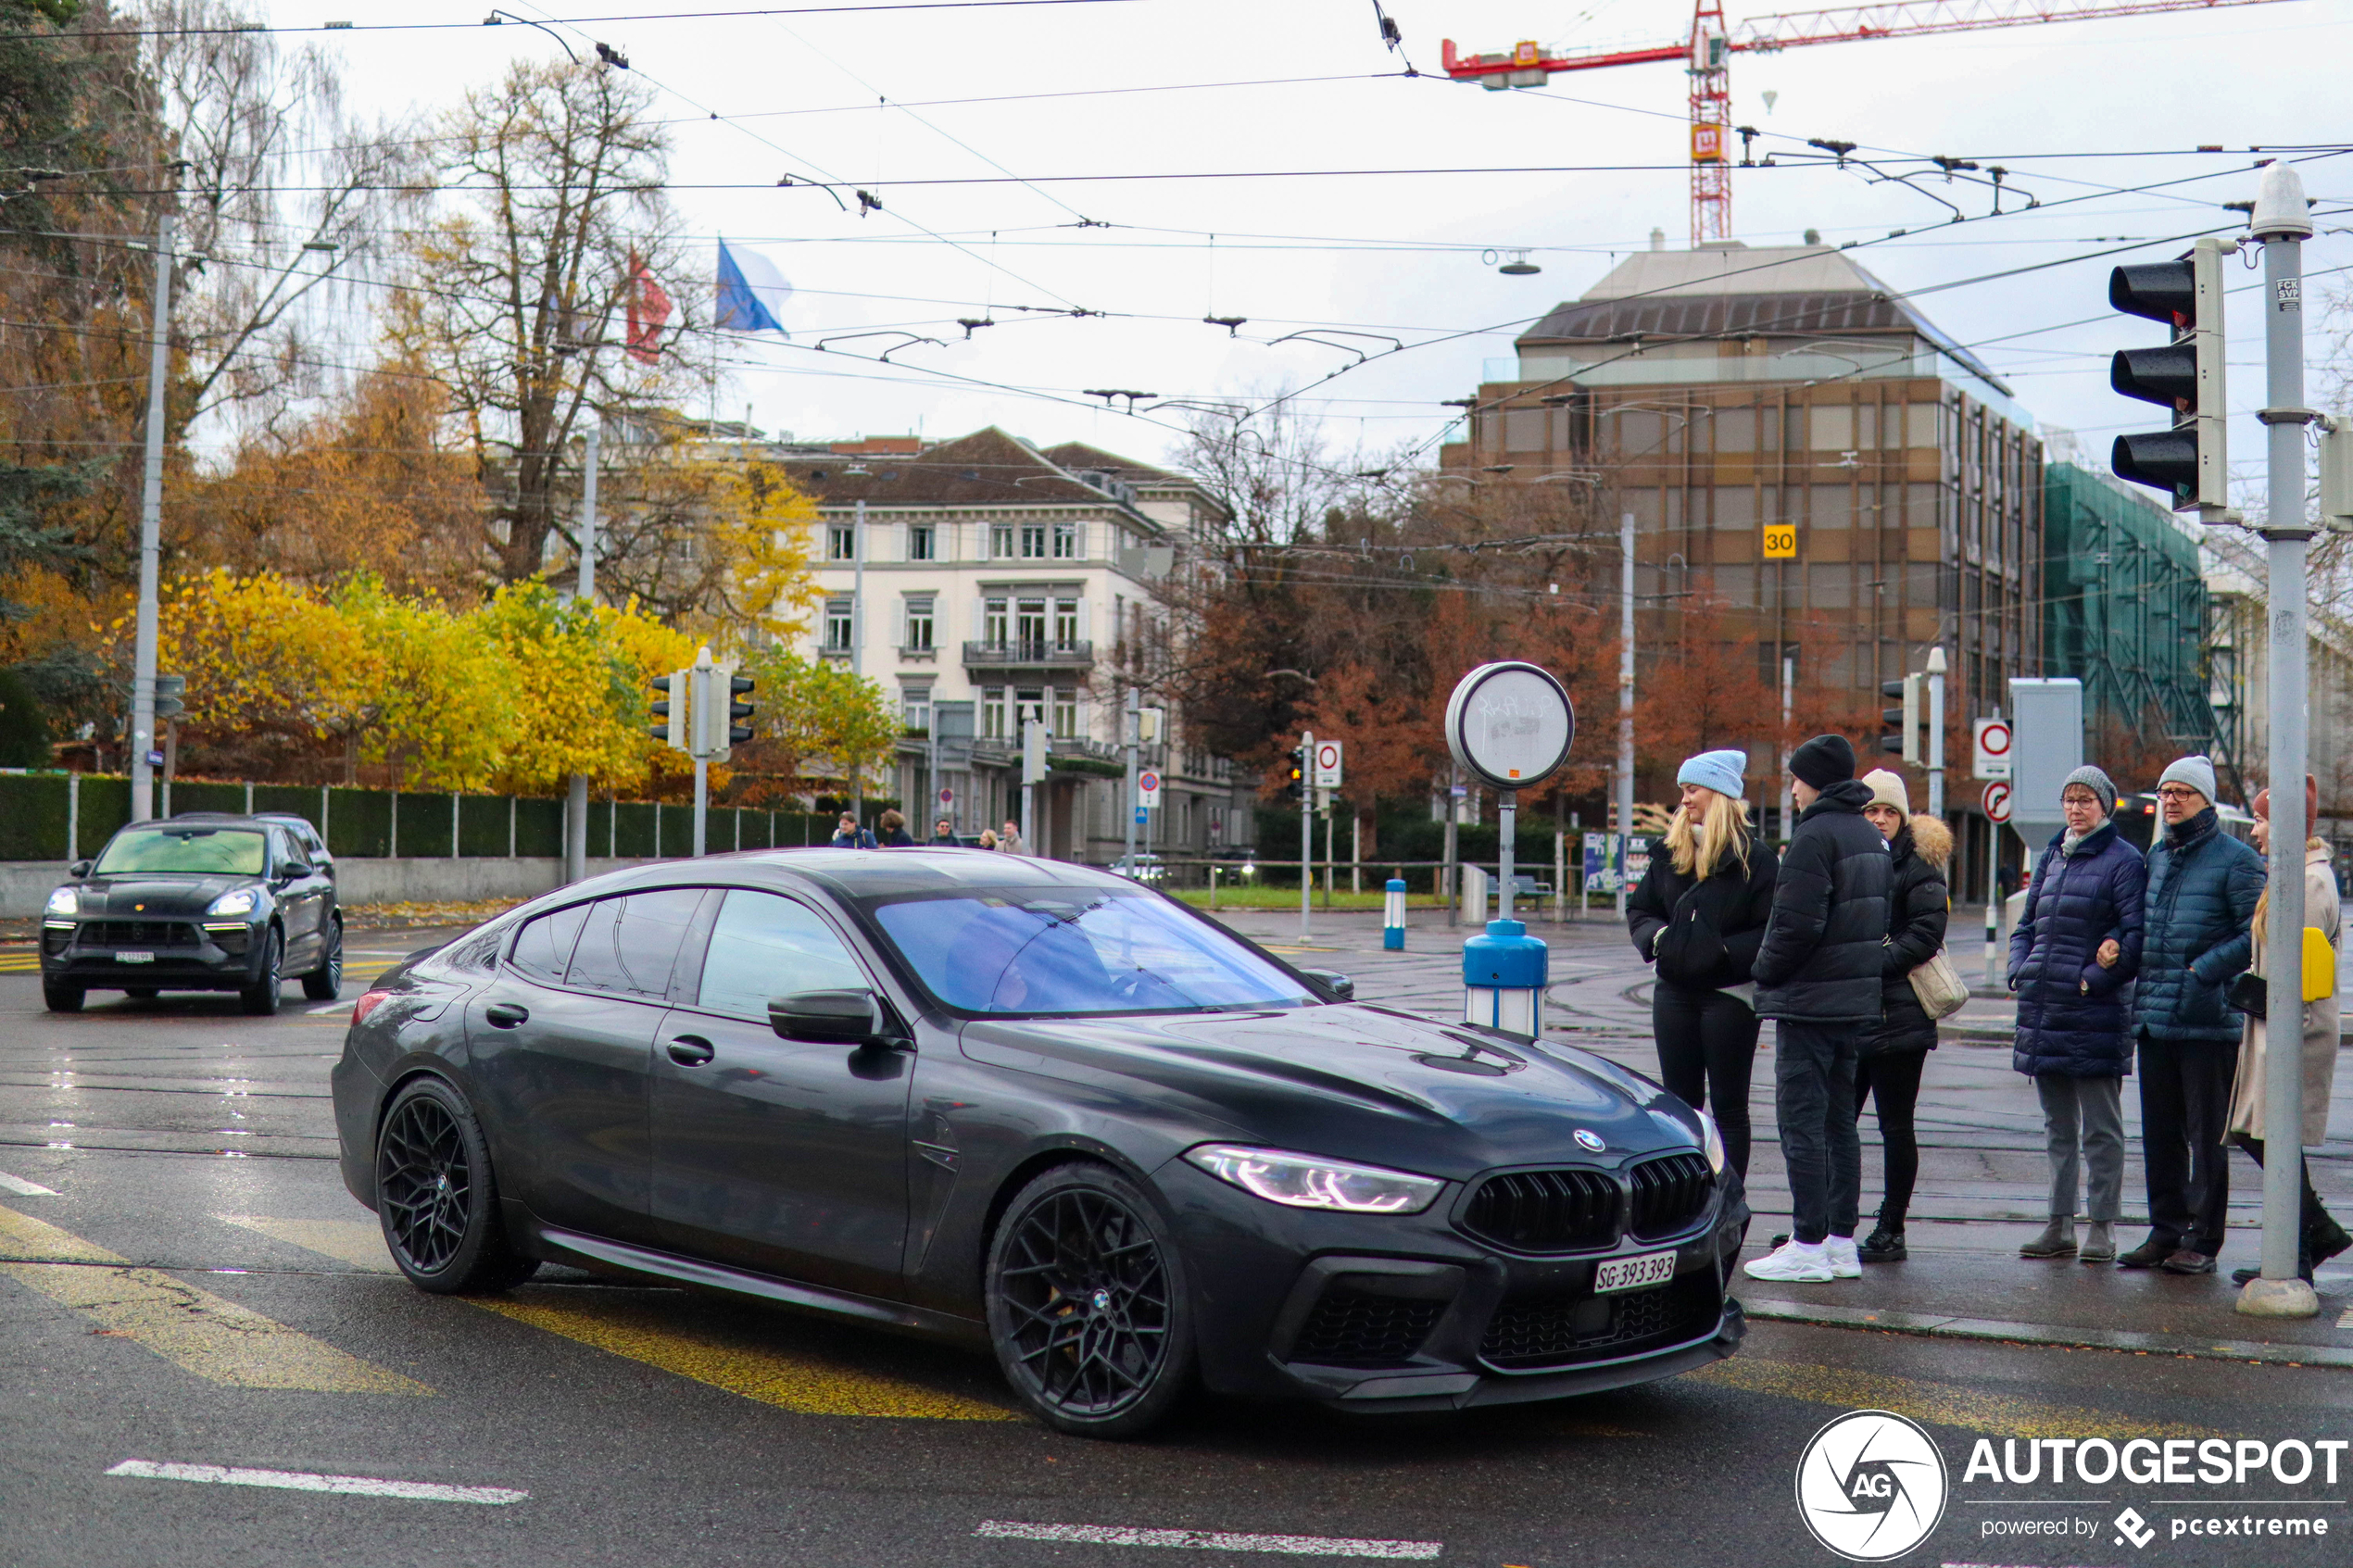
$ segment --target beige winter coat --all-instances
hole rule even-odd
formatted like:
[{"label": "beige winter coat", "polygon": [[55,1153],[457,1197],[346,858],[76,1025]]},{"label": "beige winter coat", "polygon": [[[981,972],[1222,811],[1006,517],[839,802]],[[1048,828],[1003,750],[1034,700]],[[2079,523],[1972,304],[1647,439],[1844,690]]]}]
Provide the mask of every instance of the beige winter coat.
[{"label": "beige winter coat", "polygon": [[[2317,1146],[2324,1140],[2335,1064],[2340,1047],[2340,1005],[2334,993],[2304,1005],[2302,1035],[2302,1141],[2305,1146]],[[2247,1018],[2239,1056],[2228,1131],[2262,1138],[2265,1135],[2264,1087],[2265,1019]],[[2306,861],[2305,924],[2321,928],[2334,950],[2340,945],[2341,900],[2330,867],[2331,852],[2325,845],[2315,839],[2308,844]],[[2253,971],[2259,975],[2264,972],[2264,943],[2256,943]],[[2293,998],[2293,987],[2274,986],[2270,989],[2281,1001]]]}]

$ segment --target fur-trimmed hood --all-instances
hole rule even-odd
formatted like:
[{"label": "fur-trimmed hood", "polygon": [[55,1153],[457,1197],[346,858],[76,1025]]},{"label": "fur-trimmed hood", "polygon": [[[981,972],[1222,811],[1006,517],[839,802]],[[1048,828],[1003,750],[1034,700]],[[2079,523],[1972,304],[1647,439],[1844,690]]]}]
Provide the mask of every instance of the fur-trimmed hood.
[{"label": "fur-trimmed hood", "polygon": [[1943,873],[1949,864],[1954,843],[1950,827],[1937,816],[1919,812],[1910,818],[1909,826],[1915,852]]}]

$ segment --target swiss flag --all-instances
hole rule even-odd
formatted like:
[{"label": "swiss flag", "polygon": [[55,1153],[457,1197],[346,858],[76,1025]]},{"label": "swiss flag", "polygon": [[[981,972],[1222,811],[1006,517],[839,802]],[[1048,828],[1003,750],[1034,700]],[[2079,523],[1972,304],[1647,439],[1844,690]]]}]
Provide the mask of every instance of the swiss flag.
[{"label": "swiss flag", "polygon": [[659,360],[661,331],[673,312],[673,303],[642,261],[633,252],[629,263],[630,274],[626,307],[626,350],[631,357],[648,364]]}]

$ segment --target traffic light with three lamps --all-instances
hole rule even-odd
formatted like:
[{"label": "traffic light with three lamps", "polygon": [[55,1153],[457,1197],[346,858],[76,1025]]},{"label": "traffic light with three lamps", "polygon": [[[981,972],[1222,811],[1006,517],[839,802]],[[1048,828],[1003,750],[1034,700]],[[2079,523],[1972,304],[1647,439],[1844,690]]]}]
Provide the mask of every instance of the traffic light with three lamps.
[{"label": "traffic light with three lamps", "polygon": [[1298,800],[1303,797],[1306,763],[1308,759],[1308,751],[1304,746],[1293,747],[1290,754],[1286,795],[1290,799]]},{"label": "traffic light with three lamps", "polygon": [[1881,683],[1882,697],[1899,700],[1901,705],[1881,709],[1881,732],[1878,739],[1878,749],[1883,753],[1899,756],[1906,762],[1919,763],[1923,754],[1920,741],[1923,715],[1921,697],[1923,676],[1913,674]]},{"label": "traffic light with three lamps", "polygon": [[2109,303],[2118,310],[2169,325],[2173,336],[2164,346],[2120,350],[2111,358],[2111,387],[2124,395],[2166,407],[2174,413],[2171,430],[2119,435],[2112,444],[2111,467],[2117,477],[2170,493],[2174,511],[2197,511],[2206,521],[2220,522],[2228,504],[2222,271],[2221,257],[2236,248],[2232,243],[2207,236],[2176,261],[2115,267],[2110,274]]},{"label": "traffic light with three lamps", "polygon": [[655,680],[649,684],[652,696],[650,711],[655,722],[649,726],[650,737],[674,749],[687,749],[687,671],[677,671]]}]

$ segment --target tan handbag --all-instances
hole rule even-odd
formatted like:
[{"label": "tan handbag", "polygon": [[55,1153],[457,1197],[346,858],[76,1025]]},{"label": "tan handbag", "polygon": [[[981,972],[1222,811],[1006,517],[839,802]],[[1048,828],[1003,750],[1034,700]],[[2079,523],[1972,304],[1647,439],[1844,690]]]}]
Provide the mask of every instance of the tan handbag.
[{"label": "tan handbag", "polygon": [[1922,1008],[1931,1021],[1943,1019],[1959,1010],[1970,995],[1969,987],[1959,975],[1944,948],[1940,948],[1931,958],[1911,971],[1907,978]]}]

